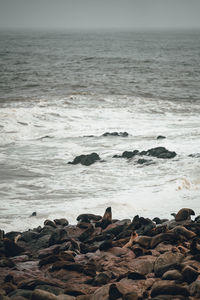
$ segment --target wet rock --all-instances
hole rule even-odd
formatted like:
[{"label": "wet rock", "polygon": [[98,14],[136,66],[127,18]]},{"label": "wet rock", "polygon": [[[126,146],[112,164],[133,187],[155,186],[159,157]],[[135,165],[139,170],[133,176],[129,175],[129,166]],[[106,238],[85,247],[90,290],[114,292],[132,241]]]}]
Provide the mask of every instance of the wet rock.
[{"label": "wet rock", "polygon": [[126,132],[106,132],[101,136],[112,136],[127,137],[128,135],[128,133]]},{"label": "wet rock", "polygon": [[133,150],[135,151],[124,151],[122,154],[122,158],[126,158],[129,159],[137,155],[138,153],[139,155],[139,151],[137,150]]},{"label": "wet rock", "polygon": [[152,160],[142,159],[138,159],[136,163],[142,165],[144,164],[147,165],[153,164],[153,161]]},{"label": "wet rock", "polygon": [[31,300],[57,300],[57,297],[53,294],[46,291],[41,290],[37,289],[35,289],[31,297]]},{"label": "wet rock", "polygon": [[190,154],[189,157],[196,158],[200,158],[200,153],[192,153],[194,154]]},{"label": "wet rock", "polygon": [[68,162],[68,164],[72,164],[74,165],[79,164],[79,163],[83,165],[88,166],[94,163],[99,160],[100,160],[100,158],[98,154],[96,153],[92,153],[87,155],[82,155],[75,157],[75,158],[72,162]]},{"label": "wet rock", "polygon": [[176,156],[176,152],[173,152],[168,150],[164,147],[158,147],[154,148],[147,150],[146,154],[144,155],[146,155],[159,158],[166,159],[174,158]]},{"label": "wet rock", "polygon": [[37,215],[37,212],[33,212],[30,216],[31,217],[33,217]]},{"label": "wet rock", "polygon": [[156,276],[160,277],[161,276],[167,271],[173,268],[177,268],[182,261],[184,257],[184,255],[178,252],[172,253],[174,252],[164,252],[166,253],[162,254],[156,259],[154,267],[154,271],[156,275]]},{"label": "wet rock", "polygon": [[157,135],[157,140],[164,139],[167,137],[160,135],[158,137]]}]

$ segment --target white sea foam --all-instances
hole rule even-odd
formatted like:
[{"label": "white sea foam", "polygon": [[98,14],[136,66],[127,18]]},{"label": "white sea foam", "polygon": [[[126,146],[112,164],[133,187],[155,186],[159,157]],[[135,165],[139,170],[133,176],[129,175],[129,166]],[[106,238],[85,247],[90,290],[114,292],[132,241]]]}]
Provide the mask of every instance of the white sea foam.
[{"label": "white sea foam", "polygon": [[[71,223],[75,223],[77,215],[84,212],[90,212],[103,215],[106,206],[112,206],[113,218],[131,218],[135,215],[170,217],[170,213],[174,212],[183,207],[190,207],[195,210],[196,214],[200,213],[198,204],[200,191],[199,158],[187,156],[199,152],[200,144],[199,134],[200,130],[199,115],[200,109],[197,104],[184,102],[178,104],[168,101],[126,96],[73,95],[60,99],[43,99],[39,102],[32,101],[25,105],[19,102],[12,106],[2,107],[0,113],[1,134],[0,139],[0,189],[1,201],[0,228],[7,230],[22,230],[41,225],[46,218],[53,219],[65,216]],[[148,165],[137,165],[137,158],[130,160],[111,158],[116,154],[121,154],[126,150],[145,150],[158,146],[163,146],[172,151],[176,151],[178,155],[173,159],[169,160],[151,158],[154,164]],[[67,162],[72,160],[76,155],[97,152],[104,161],[96,163],[88,167],[80,165],[68,165]],[[127,138],[120,137],[102,137],[103,132],[126,131],[130,134]],[[159,140],[155,139],[159,135],[164,135],[167,139]],[[37,217],[29,217],[33,211],[37,211]]]}]

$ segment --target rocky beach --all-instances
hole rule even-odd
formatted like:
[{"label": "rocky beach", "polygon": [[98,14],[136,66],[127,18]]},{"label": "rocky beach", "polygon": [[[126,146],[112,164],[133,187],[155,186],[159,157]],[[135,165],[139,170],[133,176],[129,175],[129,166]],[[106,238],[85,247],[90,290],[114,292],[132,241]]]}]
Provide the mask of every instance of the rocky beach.
[{"label": "rocky beach", "polygon": [[[177,212],[172,220],[162,219],[158,217],[151,219],[136,215],[131,219],[118,220],[112,218],[112,209],[108,206],[103,216],[92,214],[82,214],[78,216],[76,225],[70,225],[67,219],[63,218],[52,220],[46,220],[43,227],[39,227],[22,232],[11,231],[6,233],[1,229],[0,234],[0,300],[24,300],[28,299],[35,300],[108,300],[120,299],[127,300],[157,299],[191,300],[200,298],[200,245],[199,241],[200,231],[200,217],[195,215],[194,210],[187,208],[183,208]],[[35,218],[35,212],[31,218]]]}]

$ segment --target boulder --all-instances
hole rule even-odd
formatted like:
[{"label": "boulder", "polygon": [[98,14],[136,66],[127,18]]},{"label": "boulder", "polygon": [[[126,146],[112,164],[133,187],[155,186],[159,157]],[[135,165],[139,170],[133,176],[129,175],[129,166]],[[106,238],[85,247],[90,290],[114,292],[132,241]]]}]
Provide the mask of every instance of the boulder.
[{"label": "boulder", "polygon": [[146,155],[159,158],[166,159],[174,158],[176,156],[176,152],[173,152],[168,150],[164,147],[157,147],[155,148],[150,148],[152,149],[147,150],[145,154],[141,154],[140,152],[140,155]]},{"label": "boulder", "polygon": [[100,160],[100,158],[98,154],[96,153],[92,153],[87,155],[82,155],[75,157],[75,158],[72,162],[68,162],[68,164],[74,164],[72,165],[81,164],[87,166],[89,166],[99,160]]}]

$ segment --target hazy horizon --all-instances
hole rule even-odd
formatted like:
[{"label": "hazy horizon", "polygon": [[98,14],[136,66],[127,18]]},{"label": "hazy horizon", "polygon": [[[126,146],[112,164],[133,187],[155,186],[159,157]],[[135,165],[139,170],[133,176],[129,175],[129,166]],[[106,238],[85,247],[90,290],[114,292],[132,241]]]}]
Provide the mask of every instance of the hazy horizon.
[{"label": "hazy horizon", "polygon": [[171,30],[200,29],[200,17],[199,19],[200,4],[200,0],[167,0],[169,1],[161,0],[110,0],[106,1],[92,0],[60,0],[56,1],[52,0],[37,0],[33,1],[29,0],[0,0],[0,29],[14,29],[18,30],[22,29],[37,30],[47,29],[52,30],[137,30]]}]

